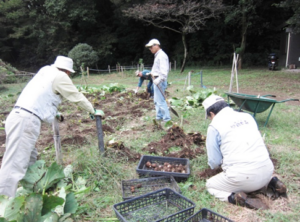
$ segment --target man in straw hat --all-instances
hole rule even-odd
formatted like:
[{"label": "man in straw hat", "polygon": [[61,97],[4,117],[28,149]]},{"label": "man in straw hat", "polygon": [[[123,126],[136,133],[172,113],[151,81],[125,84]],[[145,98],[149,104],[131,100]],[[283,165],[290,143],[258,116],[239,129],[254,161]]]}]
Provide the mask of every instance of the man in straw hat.
[{"label": "man in straw hat", "polygon": [[250,114],[235,111],[229,107],[222,97],[216,95],[212,95],[204,100],[202,104],[205,110],[205,114],[211,121],[207,131],[206,145],[208,158],[208,165],[213,169],[217,168],[221,166],[224,171],[207,180],[206,186],[209,193],[220,199],[221,201],[225,201],[254,209],[266,209],[267,207],[260,199],[248,197],[246,193],[255,191],[265,187],[273,188],[281,194],[286,192],[286,186],[276,177],[272,177],[274,167],[266,147],[260,133],[256,122]]},{"label": "man in straw hat", "polygon": [[[6,141],[6,148],[2,162],[0,173],[0,194],[5,195],[10,197],[14,197],[17,189],[18,183],[25,175],[28,167],[36,162],[37,156],[37,150],[35,146],[39,136],[42,122],[52,123],[57,114],[57,109],[63,97],[71,102],[75,103],[83,109],[93,115],[95,111],[92,105],[83,94],[78,91],[69,77],[71,73],[74,73],[72,59],[64,56],[57,56],[54,64],[42,67],[34,77],[29,82],[23,90],[18,99],[14,107],[8,116],[5,123]],[[60,114],[59,118],[62,122],[63,118]]]}]

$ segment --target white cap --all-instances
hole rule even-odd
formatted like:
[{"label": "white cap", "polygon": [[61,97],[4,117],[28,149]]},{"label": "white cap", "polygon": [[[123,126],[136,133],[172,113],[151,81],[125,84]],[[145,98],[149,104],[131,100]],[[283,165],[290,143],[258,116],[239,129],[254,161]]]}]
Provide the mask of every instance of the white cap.
[{"label": "white cap", "polygon": [[135,74],[137,77],[140,71],[138,69],[135,73]]},{"label": "white cap", "polygon": [[216,103],[220,101],[224,101],[225,100],[221,97],[216,95],[212,95],[210,96],[203,101],[202,104],[205,110],[205,117],[207,120],[207,109]]},{"label": "white cap", "polygon": [[148,44],[145,45],[146,48],[147,46],[147,48],[152,46],[155,45],[160,45],[160,42],[156,39],[151,39]]},{"label": "white cap", "polygon": [[67,70],[73,73],[76,72],[73,69],[73,60],[71,58],[63,56],[57,56],[55,62],[54,61],[54,66],[61,69]]}]

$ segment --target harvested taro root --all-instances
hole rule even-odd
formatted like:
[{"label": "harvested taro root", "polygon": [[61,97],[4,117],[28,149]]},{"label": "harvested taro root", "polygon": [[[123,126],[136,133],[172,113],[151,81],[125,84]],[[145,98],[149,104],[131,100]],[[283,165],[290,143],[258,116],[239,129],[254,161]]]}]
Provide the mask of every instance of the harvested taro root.
[{"label": "harvested taro root", "polygon": [[167,162],[161,163],[152,163],[149,161],[147,161],[145,165],[146,167],[146,169],[151,170],[165,172],[172,172],[183,173],[187,173],[187,166],[180,164],[176,164]]},{"label": "harvested taro root", "polygon": [[133,194],[135,191],[135,187],[133,186],[131,186],[130,189]]}]

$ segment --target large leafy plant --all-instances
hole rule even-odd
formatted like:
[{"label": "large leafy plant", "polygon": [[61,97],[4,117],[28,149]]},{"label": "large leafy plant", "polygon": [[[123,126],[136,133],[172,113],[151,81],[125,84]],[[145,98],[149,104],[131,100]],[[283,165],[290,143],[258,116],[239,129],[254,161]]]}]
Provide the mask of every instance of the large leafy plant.
[{"label": "large leafy plant", "polygon": [[77,89],[81,92],[85,94],[91,94],[99,92],[101,95],[105,95],[106,91],[107,93],[118,92],[122,92],[126,90],[124,86],[120,85],[117,83],[111,83],[108,85],[104,85],[99,88],[86,86],[77,86]]},{"label": "large leafy plant", "polygon": [[174,97],[170,99],[169,100],[172,105],[173,106],[181,108],[184,110],[186,110],[199,107],[202,106],[202,102],[208,97],[213,94],[218,94],[217,90],[215,88],[213,89],[205,89],[197,90],[192,87],[194,86],[191,86],[186,89],[190,91],[190,95],[185,97],[186,98],[178,98]]},{"label": "large leafy plant", "polygon": [[76,193],[82,193],[88,190],[85,186],[80,188],[76,191],[73,182],[74,184],[72,173],[72,166],[70,165],[64,169],[59,165],[54,162],[48,169],[43,160],[36,161],[36,163],[29,167],[25,176],[20,182],[22,186],[18,190],[15,198],[8,198],[5,196],[0,196],[0,222],[17,222],[21,221],[36,222],[69,222],[73,221],[70,217],[72,213],[76,212],[78,205],[76,199]]}]

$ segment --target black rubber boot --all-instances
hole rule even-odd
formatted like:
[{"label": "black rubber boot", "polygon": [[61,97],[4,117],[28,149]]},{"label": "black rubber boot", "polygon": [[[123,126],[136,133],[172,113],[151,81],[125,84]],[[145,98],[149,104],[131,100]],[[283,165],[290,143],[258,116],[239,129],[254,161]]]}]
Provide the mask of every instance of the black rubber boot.
[{"label": "black rubber boot", "polygon": [[276,193],[280,195],[282,195],[286,194],[287,190],[287,189],[284,183],[277,178],[278,177],[273,177],[269,183],[267,187],[272,189],[274,193]]},{"label": "black rubber boot", "polygon": [[247,200],[247,195],[243,192],[236,192],[238,193],[233,193],[228,197],[228,201],[233,204],[241,206],[245,206],[246,198]]},{"label": "black rubber boot", "polygon": [[243,192],[236,192],[238,193],[233,193],[228,197],[228,201],[233,204],[249,208],[250,209],[254,209],[256,210],[261,209],[268,209],[268,207],[261,199],[257,198],[251,198],[247,197],[247,194]]}]

